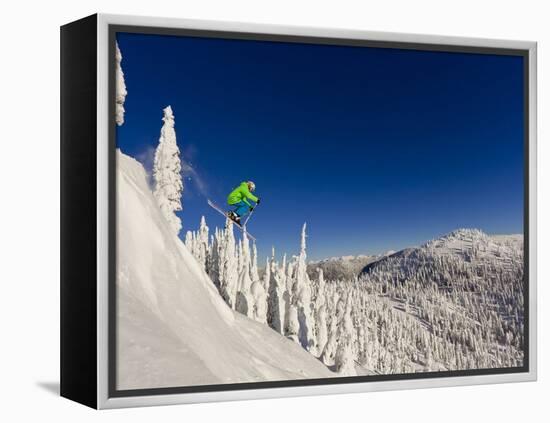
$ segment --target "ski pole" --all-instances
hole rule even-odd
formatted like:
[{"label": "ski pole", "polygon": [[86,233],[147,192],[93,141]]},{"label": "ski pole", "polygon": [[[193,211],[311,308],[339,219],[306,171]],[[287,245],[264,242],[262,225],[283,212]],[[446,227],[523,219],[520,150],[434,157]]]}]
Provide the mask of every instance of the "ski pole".
[{"label": "ski pole", "polygon": [[245,227],[247,223],[251,217],[254,211],[258,204],[256,203],[255,205],[250,212],[247,218],[242,226]]}]

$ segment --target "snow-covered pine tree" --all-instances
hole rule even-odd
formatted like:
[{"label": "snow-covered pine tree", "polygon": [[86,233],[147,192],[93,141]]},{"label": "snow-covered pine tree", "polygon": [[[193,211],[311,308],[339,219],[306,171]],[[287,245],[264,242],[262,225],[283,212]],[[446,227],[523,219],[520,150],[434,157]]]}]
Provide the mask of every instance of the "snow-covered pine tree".
[{"label": "snow-covered pine tree", "polygon": [[[252,281],[260,281],[260,279],[258,269],[258,256],[256,244],[257,243],[253,242],[252,253],[251,270],[250,268],[251,277]],[[267,287],[264,288],[267,289]]]},{"label": "snow-covered pine tree", "polygon": [[338,330],[338,321],[337,316],[332,315],[328,327],[328,334],[327,341],[324,348],[320,358],[324,364],[328,366],[333,365],[338,345],[338,340],[337,336]]},{"label": "snow-covered pine tree", "polygon": [[155,154],[154,160],[153,175],[155,184],[154,193],[160,208],[176,235],[180,232],[182,225],[180,218],[174,212],[182,210],[182,206],[181,199],[183,191],[183,184],[181,170],[180,152],[176,140],[176,133],[174,128],[175,122],[174,115],[171,106],[167,106],[163,111],[164,115],[163,119],[164,123],[162,127],[158,145]]},{"label": "snow-covered pine tree", "polygon": [[250,290],[250,294],[252,298],[253,305],[252,318],[260,323],[267,324],[267,295],[265,290],[261,281],[256,281],[252,283]]},{"label": "snow-covered pine tree", "polygon": [[316,348],[316,352],[319,357],[323,354],[326,345],[328,341],[327,316],[326,307],[323,303],[317,310],[316,321],[317,319],[317,325],[316,342],[317,340]]},{"label": "snow-covered pine tree", "polygon": [[295,280],[293,288],[295,295],[296,304],[300,326],[299,333],[299,340],[304,349],[309,351],[315,346],[314,331],[314,322],[312,308],[312,301],[311,282],[307,273],[306,233],[306,225],[304,222],[301,235],[301,247],[300,254],[297,260],[295,275]]},{"label": "snow-covered pine tree", "polygon": [[121,126],[124,122],[124,115],[125,111],[124,106],[125,99],[127,95],[127,90],[121,65],[122,59],[122,55],[117,42],[116,42],[116,65],[115,98],[115,119],[118,126]]},{"label": "snow-covered pine tree", "polygon": [[211,235],[211,243],[209,244],[208,257],[206,266],[206,270],[208,274],[217,288],[220,289],[220,271],[219,267],[220,259],[219,255],[220,253],[220,239],[221,237],[219,229],[216,227],[213,235]]},{"label": "snow-covered pine tree", "polygon": [[[285,306],[284,311],[283,334],[286,336],[296,335],[292,339],[298,340],[297,336],[299,328],[299,323],[297,319],[297,313],[292,292],[293,280],[294,261],[289,260],[288,264],[286,264],[286,256],[284,256],[283,261],[284,265],[283,270],[285,273],[285,284],[283,296],[283,301]],[[292,329],[292,335],[290,332]]]},{"label": "snow-covered pine tree", "polygon": [[266,258],[266,264],[262,278],[262,284],[268,296],[269,294],[269,289],[271,277],[271,271],[272,273],[271,266],[272,268],[270,258]]},{"label": "snow-covered pine tree", "polygon": [[354,363],[351,344],[348,338],[338,345],[335,358],[335,369],[340,375],[345,376],[356,376],[357,374]]},{"label": "snow-covered pine tree", "polygon": [[243,249],[243,245],[242,241],[239,241],[236,246],[237,264],[237,270],[239,275],[240,275],[243,267],[243,261],[244,263],[243,256],[244,258]]},{"label": "snow-covered pine tree", "polygon": [[269,283],[271,279],[271,264],[268,257],[266,260],[266,265],[264,274],[261,280],[257,283],[261,285],[261,291],[255,287],[255,282],[252,286],[252,293],[254,298],[255,304],[255,319],[271,326],[269,314],[269,301],[268,303],[269,296],[268,291]]},{"label": "snow-covered pine tree", "polygon": [[185,245],[191,254],[192,254],[196,257],[194,253],[195,247],[194,243],[195,245],[194,233],[191,231],[187,231],[186,234],[184,244],[185,242]]},{"label": "snow-covered pine tree", "polygon": [[250,276],[251,262],[250,247],[248,237],[244,231],[242,240],[240,244],[241,248],[239,249],[240,265],[238,289],[236,299],[235,310],[252,318],[253,316],[254,301],[251,292],[251,287],[253,282]]},{"label": "snow-covered pine tree", "polygon": [[238,262],[236,253],[235,240],[232,222],[228,219],[226,219],[226,226],[220,243],[219,264],[218,266],[220,270],[220,288],[222,296],[228,305],[233,309],[235,309],[239,275],[238,270]]},{"label": "snow-covered pine tree", "polygon": [[272,256],[266,267],[269,271],[269,281],[268,290],[269,294],[268,301],[268,322],[269,326],[282,335],[284,327],[284,320],[285,306],[283,297],[285,290],[284,273],[284,264],[280,268],[275,261],[275,253],[273,248],[272,251]]},{"label": "snow-covered pine tree", "polygon": [[285,336],[297,343],[300,344],[299,337],[298,338],[300,328],[300,324],[298,315],[298,311],[295,305],[290,303],[288,310],[287,317],[285,323]]},{"label": "snow-covered pine tree", "polygon": [[328,340],[327,321],[327,315],[325,303],[325,298],[326,294],[325,289],[325,284],[323,271],[320,267],[318,270],[318,275],[317,296],[315,304],[315,329],[316,351],[317,355],[321,355]]},{"label": "snow-covered pine tree", "polygon": [[209,249],[209,229],[207,225],[206,226],[206,221],[204,216],[201,217],[199,232],[197,237],[198,247],[198,260],[202,267],[207,271],[207,264],[208,258],[210,254]]},{"label": "snow-covered pine tree", "polygon": [[344,376],[357,376],[355,369],[353,351],[353,330],[354,332],[353,323],[351,317],[351,313],[352,301],[351,292],[348,291],[348,293],[346,301],[344,314],[339,327],[340,334],[338,337],[338,347],[336,351],[335,363],[336,371]]}]

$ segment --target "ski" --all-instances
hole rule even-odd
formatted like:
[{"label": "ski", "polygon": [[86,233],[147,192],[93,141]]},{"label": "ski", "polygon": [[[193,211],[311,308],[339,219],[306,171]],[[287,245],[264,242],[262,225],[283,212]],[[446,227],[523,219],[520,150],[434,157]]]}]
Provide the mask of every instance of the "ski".
[{"label": "ski", "polygon": [[[225,217],[228,218],[227,214],[228,213],[209,199],[207,201],[209,206],[221,214]],[[228,219],[243,232],[243,234],[246,234],[248,238],[253,239],[251,240],[256,241],[256,238],[254,237],[247,231],[245,226],[242,226],[231,219]]]}]

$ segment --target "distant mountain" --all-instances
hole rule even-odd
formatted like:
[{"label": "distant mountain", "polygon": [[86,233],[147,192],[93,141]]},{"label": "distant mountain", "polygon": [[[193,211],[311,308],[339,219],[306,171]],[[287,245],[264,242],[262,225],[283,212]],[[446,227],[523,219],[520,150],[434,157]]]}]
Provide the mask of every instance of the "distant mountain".
[{"label": "distant mountain", "polygon": [[439,265],[438,261],[462,262],[465,269],[471,270],[492,265],[505,272],[514,272],[523,267],[523,235],[488,235],[477,229],[459,229],[437,239],[430,241],[419,247],[405,249],[398,252],[368,263],[360,273],[363,274],[382,269],[388,270],[392,272],[403,271],[407,274],[432,265]]},{"label": "distant mountain", "polygon": [[380,255],[367,255],[332,257],[321,260],[309,262],[307,270],[309,277],[313,279],[318,276],[318,270],[322,268],[325,280],[337,280],[352,279],[360,275],[363,269],[369,264],[395,253],[393,250]]},{"label": "distant mountain", "polygon": [[322,269],[326,280],[334,280],[351,279],[359,275],[364,267],[368,264],[378,259],[378,256],[358,255],[360,256],[348,256],[327,258],[319,261],[310,261],[307,267],[307,271],[310,278],[315,279],[318,275],[318,269]]},{"label": "distant mountain", "polygon": [[[361,290],[376,292],[387,300],[393,310],[403,313],[427,331],[431,344],[429,351],[420,349],[418,354],[430,369],[445,369],[519,366],[523,363],[524,341],[524,290],[523,235],[488,235],[477,229],[460,229],[416,248],[409,248],[365,265],[360,278]],[[432,351],[438,351],[438,358],[434,358]]]}]

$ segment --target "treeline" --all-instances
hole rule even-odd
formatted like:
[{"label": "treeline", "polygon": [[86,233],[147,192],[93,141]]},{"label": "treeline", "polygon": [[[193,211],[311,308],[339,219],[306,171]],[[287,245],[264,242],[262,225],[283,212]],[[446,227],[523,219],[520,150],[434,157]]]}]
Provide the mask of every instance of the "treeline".
[{"label": "treeline", "polygon": [[203,217],[198,232],[187,232],[185,244],[207,273],[228,305],[233,309],[269,326],[274,330],[298,343],[336,372],[345,375],[403,373],[445,370],[457,370],[521,366],[523,362],[524,325],[523,316],[523,252],[521,240],[511,239],[496,240],[477,230],[460,230],[420,247],[403,251],[370,264],[359,277],[326,281],[321,268],[313,278],[308,273],[306,246],[306,225],[302,229],[300,254],[277,260],[274,251],[260,271],[256,246],[250,243],[246,236],[239,240],[235,238],[231,221],[211,235]]}]

